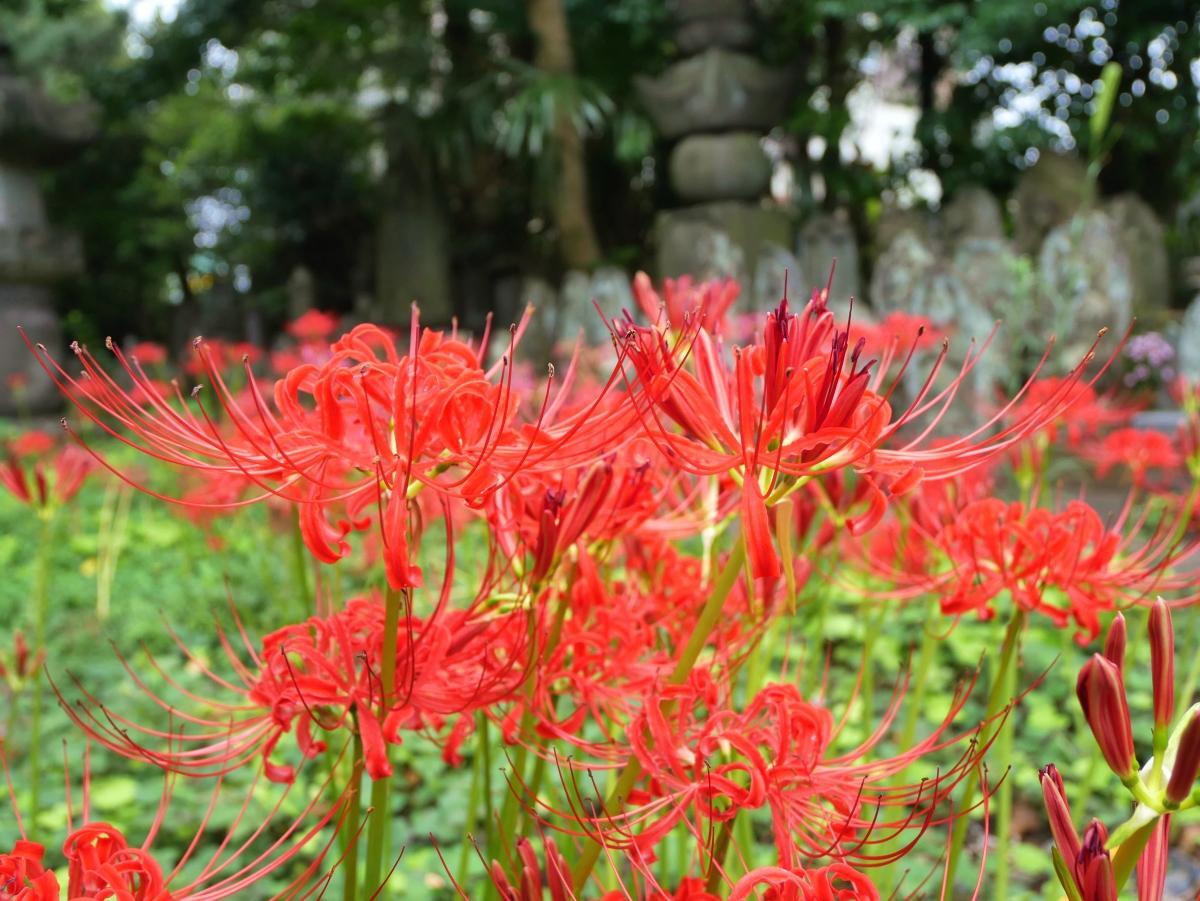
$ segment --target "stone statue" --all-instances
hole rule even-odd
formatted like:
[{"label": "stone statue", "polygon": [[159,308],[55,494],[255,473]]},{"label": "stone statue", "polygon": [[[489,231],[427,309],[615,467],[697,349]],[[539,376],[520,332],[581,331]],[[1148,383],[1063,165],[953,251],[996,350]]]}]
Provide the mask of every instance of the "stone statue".
[{"label": "stone statue", "polygon": [[1116,223],[1119,240],[1130,263],[1132,284],[1132,303],[1134,312],[1141,315],[1149,311],[1169,306],[1171,298],[1170,269],[1164,226],[1150,206],[1135,193],[1122,193],[1104,203],[1104,209]]},{"label": "stone statue", "polygon": [[1047,331],[1058,333],[1063,351],[1069,360],[1080,358],[1093,341],[1099,329],[1106,327],[1120,334],[1129,326],[1132,313],[1133,283],[1129,260],[1122,246],[1117,223],[1106,213],[1094,209],[1058,226],[1047,235],[1038,256],[1038,287],[1043,308],[1050,314]]},{"label": "stone statue", "polygon": [[1084,164],[1075,157],[1044,153],[1032,167],[1021,175],[1012,199],[1016,223],[1016,244],[1019,252],[1032,254],[1037,253],[1047,235],[1055,228],[1071,219],[1075,214],[1092,203],[1095,192],[1094,183],[1089,179]]},{"label": "stone statue", "polygon": [[20,383],[25,408],[37,411],[54,410],[61,397],[22,340],[16,328],[23,327],[30,340],[57,350],[61,337],[50,285],[56,280],[83,272],[83,254],[79,238],[49,224],[35,173],[36,168],[63,161],[81,149],[96,132],[97,110],[91,103],[61,104],[50,99],[34,84],[14,72],[9,46],[0,40],[0,381],[0,413],[14,413],[18,405],[10,387]]},{"label": "stone statue", "polygon": [[[767,246],[792,247],[792,222],[786,213],[761,201],[771,182],[772,164],[762,146],[762,136],[783,119],[796,84],[796,72],[768,67],[744,50],[753,45],[754,33],[748,0],[672,0],[679,48],[687,55],[659,75],[635,80],[639,96],[659,134],[673,143],[667,167],[671,188],[685,206],[659,214],[655,227],[658,277],[724,275],[741,279],[751,288],[760,282],[757,264]],[[763,285],[771,282],[771,273],[762,274]]]}]

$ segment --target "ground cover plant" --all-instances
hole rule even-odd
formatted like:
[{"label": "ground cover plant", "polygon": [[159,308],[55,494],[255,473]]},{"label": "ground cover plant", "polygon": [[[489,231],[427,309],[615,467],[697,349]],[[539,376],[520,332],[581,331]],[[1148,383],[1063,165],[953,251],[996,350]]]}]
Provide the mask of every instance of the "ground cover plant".
[{"label": "ground cover plant", "polygon": [[528,316],[497,337],[424,329],[417,315],[403,332],[311,312],[290,325],[291,344],[275,351],[200,339],[177,364],[154,344],[59,355],[31,347],[71,404],[61,430],[13,429],[3,470],[0,607],[5,617],[3,755],[10,816],[0,820],[0,894],[28,899],[286,897],[761,899],[916,897],[1160,898],[1186,871],[1200,750],[1199,657],[1174,652],[1194,635],[1197,399],[1187,384],[1170,385],[1187,416],[1178,435],[1133,428],[1134,404],[1110,388],[1126,336],[1101,334],[1082,360],[1058,360],[1052,342],[1005,397],[966,390],[983,347],[904,315],[867,325],[833,315],[825,289],[747,319],[732,316],[736,284],[669,282],[659,292],[638,276],[639,309],[613,316],[608,357],[585,349],[539,373],[520,348]]}]

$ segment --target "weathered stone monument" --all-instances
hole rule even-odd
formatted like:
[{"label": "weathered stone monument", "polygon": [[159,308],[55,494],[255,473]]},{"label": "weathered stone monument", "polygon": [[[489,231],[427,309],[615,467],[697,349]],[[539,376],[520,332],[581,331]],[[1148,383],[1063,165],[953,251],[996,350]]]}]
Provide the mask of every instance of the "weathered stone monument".
[{"label": "weathered stone monument", "polygon": [[1193,297],[1184,315],[1178,338],[1177,359],[1179,373],[1192,382],[1200,381],[1200,257],[1191,257],[1183,262],[1183,276],[1186,288]]},{"label": "weathered stone monument", "polygon": [[1015,219],[1015,242],[1020,253],[1036,254],[1047,236],[1053,229],[1073,218],[1078,212],[1092,204],[1095,196],[1095,185],[1082,162],[1072,156],[1046,153],[1041,156],[1033,166],[1021,175],[1011,200]]},{"label": "weathered stone monument", "polygon": [[1120,334],[1128,327],[1132,316],[1133,283],[1129,259],[1121,243],[1118,226],[1112,218],[1098,209],[1077,215],[1055,228],[1046,236],[1037,259],[1039,293],[1048,320],[1042,328],[1060,337],[1062,352],[1068,360],[1074,361],[1085,353],[1102,327]]},{"label": "weathered stone monument", "polygon": [[81,149],[96,132],[96,110],[90,103],[59,104],[44,94],[37,85],[15,73],[9,47],[0,37],[0,413],[13,413],[17,409],[12,384],[22,382],[26,408],[38,411],[52,409],[60,402],[58,393],[25,346],[16,328],[22,327],[31,341],[43,343],[57,352],[61,336],[50,285],[57,280],[83,271],[83,250],[77,235],[50,226],[35,171],[56,164]]},{"label": "weathered stone monument", "polygon": [[986,189],[978,185],[969,184],[959,187],[942,209],[940,219],[941,232],[947,241],[957,244],[976,239],[1003,240],[1005,236],[1002,208],[997,198]]},{"label": "weathered stone monument", "polygon": [[1114,196],[1105,202],[1104,210],[1115,222],[1119,241],[1130,263],[1132,286],[1132,307],[1139,316],[1145,316],[1148,312],[1169,306],[1171,298],[1170,265],[1167,250],[1165,227],[1148,203],[1131,191]]},{"label": "weathered stone monument", "polygon": [[853,225],[845,211],[839,210],[829,214],[819,214],[806,221],[800,231],[797,246],[803,280],[798,279],[793,283],[801,290],[813,287],[825,287],[831,266],[836,259],[830,303],[839,312],[847,307],[851,298],[858,302],[863,300],[860,282],[860,262],[857,239]]},{"label": "weathered stone monument", "polygon": [[[661,213],[656,224],[658,278],[689,274],[699,277],[731,276],[755,285],[759,262],[771,246],[788,249],[792,244],[792,223],[787,215],[760,202],[770,183],[772,167],[760,143],[761,135],[782,120],[796,80],[790,71],[769,68],[746,52],[755,38],[746,0],[674,0],[678,45],[688,55],[657,77],[637,79],[638,94],[661,136],[674,142],[667,165],[672,190],[687,206]],[[712,248],[724,248],[729,271],[718,270]]]}]

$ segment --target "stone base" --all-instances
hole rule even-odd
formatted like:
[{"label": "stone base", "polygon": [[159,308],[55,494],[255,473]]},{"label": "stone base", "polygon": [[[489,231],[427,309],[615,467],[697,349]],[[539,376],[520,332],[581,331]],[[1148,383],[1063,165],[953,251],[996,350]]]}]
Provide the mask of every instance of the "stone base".
[{"label": "stone base", "polygon": [[24,376],[24,394],[26,410],[36,413],[48,413],[61,409],[64,400],[21,337],[17,327],[23,328],[30,341],[43,344],[57,357],[61,357],[61,332],[50,289],[39,285],[0,285],[0,415],[12,415],[20,411],[11,385],[14,376]]},{"label": "stone base", "polygon": [[[728,276],[738,279],[747,293],[752,289],[760,261],[768,256],[772,247],[790,247],[794,239],[794,225],[791,217],[784,212],[754,203],[728,201],[702,204],[660,213],[654,226],[657,250],[656,265],[658,279],[688,274],[700,279]],[[796,286],[799,293],[803,286]]]}]

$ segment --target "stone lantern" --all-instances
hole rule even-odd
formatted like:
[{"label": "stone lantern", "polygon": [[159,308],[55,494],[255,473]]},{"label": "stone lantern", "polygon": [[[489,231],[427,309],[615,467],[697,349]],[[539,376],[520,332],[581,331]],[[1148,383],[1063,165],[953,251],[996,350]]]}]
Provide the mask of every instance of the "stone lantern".
[{"label": "stone lantern", "polygon": [[687,56],[656,77],[639,78],[636,85],[642,102],[661,136],[674,142],[667,166],[672,191],[686,206],[661,213],[656,224],[658,276],[667,277],[690,274],[700,277],[730,275],[752,283],[758,261],[770,246],[789,247],[792,242],[792,223],[786,214],[761,201],[768,191],[773,168],[760,143],[763,135],[783,119],[797,79],[792,72],[770,68],[745,51],[754,43],[755,33],[745,0],[675,0],[676,43]]},{"label": "stone lantern", "polygon": [[60,399],[57,392],[19,336],[17,326],[23,327],[31,341],[43,343],[57,352],[61,338],[50,285],[57,280],[83,271],[83,252],[78,236],[49,225],[36,174],[37,169],[61,163],[83,147],[96,134],[97,110],[91,103],[61,104],[46,96],[38,86],[14,72],[10,47],[0,38],[0,413],[12,414],[17,409],[13,385],[21,382],[27,408],[39,411],[53,409]]}]

